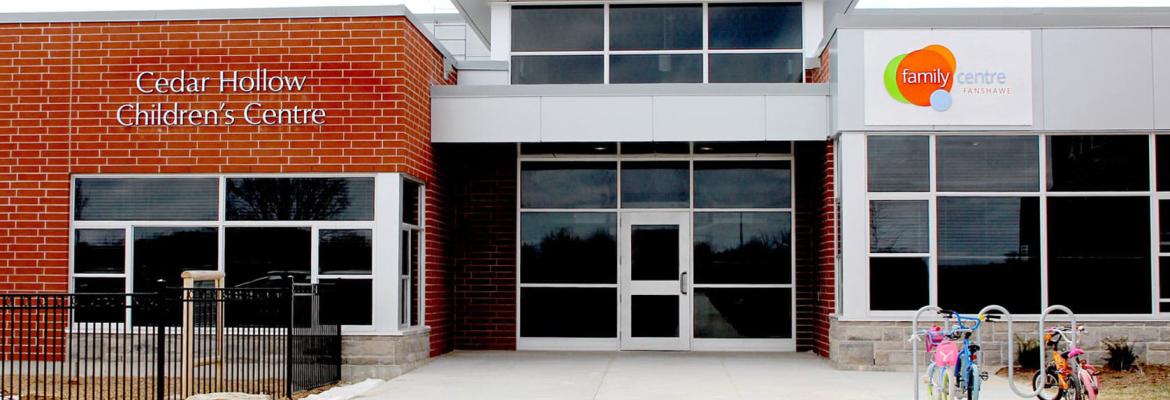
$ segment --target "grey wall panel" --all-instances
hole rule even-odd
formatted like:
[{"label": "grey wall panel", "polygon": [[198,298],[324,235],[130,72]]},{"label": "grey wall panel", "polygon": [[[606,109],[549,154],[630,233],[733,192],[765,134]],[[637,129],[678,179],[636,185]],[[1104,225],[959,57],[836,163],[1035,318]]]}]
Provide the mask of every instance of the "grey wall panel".
[{"label": "grey wall panel", "polygon": [[540,140],[540,97],[499,97],[497,98],[433,98],[432,103],[432,142],[536,142]]},{"label": "grey wall panel", "polygon": [[1050,29],[1043,32],[1044,116],[1046,130],[1127,129],[1153,129],[1153,75],[1151,45],[1151,29]]},{"label": "grey wall panel", "polygon": [[828,100],[820,96],[767,96],[765,100],[766,119],[765,124],[766,129],[765,136],[767,140],[823,140],[828,137],[827,114]]},{"label": "grey wall panel", "polygon": [[1153,78],[1155,129],[1170,129],[1170,29],[1154,29],[1152,39],[1153,61],[1153,69],[1156,73]]},{"label": "grey wall panel", "polygon": [[543,97],[541,107],[541,141],[547,142],[582,141],[651,141],[653,136],[652,131],[652,101],[650,97]]},{"label": "grey wall panel", "polygon": [[833,78],[835,82],[835,89],[833,97],[837,131],[886,130],[906,131],[913,130],[928,131],[934,128],[928,125],[918,126],[868,126],[864,124],[864,113],[865,109],[864,96],[864,30],[857,29],[839,30],[834,41],[838,42],[837,51],[832,54],[832,60],[836,65]]},{"label": "grey wall panel", "polygon": [[653,101],[654,141],[665,141],[735,140],[740,141],[765,140],[765,96],[657,96]]}]

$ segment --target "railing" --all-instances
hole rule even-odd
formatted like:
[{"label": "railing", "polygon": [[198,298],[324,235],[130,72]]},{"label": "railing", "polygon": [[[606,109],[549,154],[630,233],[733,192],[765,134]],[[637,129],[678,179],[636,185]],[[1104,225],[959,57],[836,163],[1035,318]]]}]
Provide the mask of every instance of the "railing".
[{"label": "railing", "polygon": [[145,294],[72,293],[66,294],[0,294],[0,399],[182,399],[198,393],[239,392],[270,395],[276,398],[290,398],[295,392],[333,383],[340,379],[340,326],[320,323],[318,292],[329,288],[286,282],[276,288],[185,288]]}]

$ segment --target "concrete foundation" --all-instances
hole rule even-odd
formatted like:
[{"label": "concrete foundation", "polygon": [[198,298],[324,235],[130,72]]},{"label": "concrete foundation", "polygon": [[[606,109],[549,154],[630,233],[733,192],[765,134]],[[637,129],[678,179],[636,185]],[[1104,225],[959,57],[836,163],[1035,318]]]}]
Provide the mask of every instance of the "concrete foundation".
[{"label": "concrete foundation", "polygon": [[395,335],[345,335],[342,339],[342,381],[354,381],[368,378],[391,379],[423,365],[429,360],[430,344],[429,340],[430,328],[424,328],[410,331]]}]

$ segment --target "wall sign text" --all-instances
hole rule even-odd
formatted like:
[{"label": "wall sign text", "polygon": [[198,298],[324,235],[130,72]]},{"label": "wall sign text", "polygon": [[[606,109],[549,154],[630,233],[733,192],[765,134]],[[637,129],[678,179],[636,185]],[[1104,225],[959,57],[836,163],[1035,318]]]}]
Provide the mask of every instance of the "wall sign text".
[{"label": "wall sign text", "polygon": [[[117,108],[115,115],[117,122],[123,126],[230,126],[238,124],[254,125],[323,125],[327,114],[325,109],[299,106],[270,108],[257,100],[242,105],[220,102],[216,108],[189,108],[178,102],[132,103],[123,104]],[[184,70],[173,76],[151,71],[141,72],[135,77],[135,89],[139,94],[150,95],[217,93],[230,94],[294,93],[303,91],[308,77],[273,74],[262,68],[251,71],[221,71],[211,76],[196,76]]]}]

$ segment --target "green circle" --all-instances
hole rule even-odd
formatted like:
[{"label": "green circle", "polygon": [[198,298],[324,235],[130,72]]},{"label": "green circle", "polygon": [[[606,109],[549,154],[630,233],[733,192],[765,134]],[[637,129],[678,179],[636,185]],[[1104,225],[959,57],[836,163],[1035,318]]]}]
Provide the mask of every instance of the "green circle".
[{"label": "green circle", "polygon": [[884,73],[884,84],[891,97],[896,100],[903,103],[909,103],[909,101],[901,94],[896,81],[898,67],[907,54],[902,54],[893,58],[886,67]]}]

